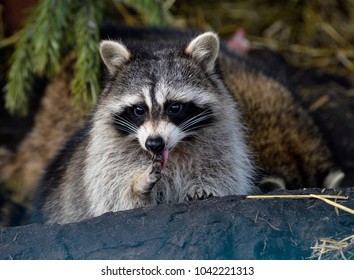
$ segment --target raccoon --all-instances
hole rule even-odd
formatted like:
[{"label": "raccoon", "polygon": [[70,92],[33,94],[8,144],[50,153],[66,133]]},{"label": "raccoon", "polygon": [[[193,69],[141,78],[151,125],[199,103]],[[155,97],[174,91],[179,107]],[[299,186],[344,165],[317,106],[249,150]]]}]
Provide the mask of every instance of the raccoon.
[{"label": "raccoon", "polygon": [[50,223],[68,223],[100,215],[106,212],[123,210],[144,206],[204,199],[214,196],[237,195],[245,195],[258,192],[253,183],[254,171],[251,154],[246,143],[245,129],[242,123],[238,105],[222,79],[216,63],[219,51],[219,38],[214,32],[206,32],[189,41],[186,45],[141,45],[134,43],[123,43],[116,41],[102,41],[100,47],[100,53],[103,61],[108,70],[106,83],[96,108],[86,123],[71,139],[49,166],[39,189],[37,219]]}]

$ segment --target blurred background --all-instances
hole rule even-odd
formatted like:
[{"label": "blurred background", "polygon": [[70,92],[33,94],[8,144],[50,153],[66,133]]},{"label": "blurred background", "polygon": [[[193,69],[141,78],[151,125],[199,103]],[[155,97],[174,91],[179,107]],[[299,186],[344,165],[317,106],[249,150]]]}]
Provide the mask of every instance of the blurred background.
[{"label": "blurred background", "polygon": [[[192,0],[123,0],[81,1],[73,0],[84,5],[89,5],[93,2],[101,2],[103,17],[109,17],[119,22],[131,25],[170,25],[183,28],[191,27],[203,30],[214,30],[222,36],[228,37],[238,28],[243,27],[254,44],[265,44],[270,47],[283,50],[289,55],[293,55],[292,60],[305,65],[316,65],[327,67],[332,70],[342,66],[347,69],[353,71],[353,62],[354,52],[352,48],[354,37],[354,0],[314,0],[310,1],[302,0],[279,1],[275,0],[242,0],[234,1],[228,0],[214,1]],[[30,12],[30,8],[38,4],[39,0],[0,0],[1,19],[0,26],[0,39],[10,36],[23,27],[25,18]],[[16,42],[15,38],[9,42],[1,43],[0,47]],[[41,2],[50,2],[52,6],[59,2],[68,2],[66,1],[51,1],[47,0]]]},{"label": "blurred background", "polygon": [[[78,95],[78,103],[94,103],[99,91],[98,83],[96,77],[88,77],[84,61],[91,61],[86,57],[95,57],[90,63],[89,69],[98,69],[96,44],[99,40],[99,27],[103,20],[108,18],[120,24],[139,26],[143,25],[170,26],[181,28],[192,28],[198,30],[214,30],[224,39],[230,38],[235,31],[242,27],[252,47],[264,46],[282,53],[288,61],[298,66],[316,67],[338,74],[351,75],[354,70],[354,19],[354,0],[291,0],[287,1],[265,0],[215,1],[193,0],[105,0],[101,1],[85,0],[58,1],[50,0],[0,0],[0,81],[7,84],[7,91],[3,94],[7,110],[25,115],[27,101],[25,93],[30,91],[33,75],[50,76],[58,73],[65,53],[72,49],[81,54],[81,59],[76,71],[76,81],[73,82],[72,91]],[[89,88],[80,81],[91,80]]]}]

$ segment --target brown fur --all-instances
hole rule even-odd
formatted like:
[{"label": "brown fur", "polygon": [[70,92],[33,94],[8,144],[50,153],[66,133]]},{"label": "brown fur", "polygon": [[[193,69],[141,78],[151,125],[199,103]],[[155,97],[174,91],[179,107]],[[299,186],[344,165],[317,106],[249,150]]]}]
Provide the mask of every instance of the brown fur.
[{"label": "brown fur", "polygon": [[322,187],[323,179],[335,165],[331,153],[324,140],[319,130],[315,125],[312,119],[294,99],[290,91],[276,81],[259,72],[255,72],[237,64],[235,60],[225,57],[221,65],[226,83],[234,94],[243,113],[243,117],[249,132],[249,143],[253,150],[256,163],[267,175],[278,176],[284,179],[288,187]]},{"label": "brown fur", "polygon": [[[12,154],[3,148],[0,152],[0,180],[5,182],[11,189],[14,193],[13,198],[16,202],[25,203],[31,202],[37,185],[48,162],[54,157],[58,150],[75,130],[82,125],[85,114],[72,107],[70,99],[70,92],[69,87],[73,76],[69,66],[65,71],[50,82],[46,88],[39,110],[35,117],[34,125],[32,130],[19,146],[15,154]],[[67,65],[71,66],[72,58]]]}]

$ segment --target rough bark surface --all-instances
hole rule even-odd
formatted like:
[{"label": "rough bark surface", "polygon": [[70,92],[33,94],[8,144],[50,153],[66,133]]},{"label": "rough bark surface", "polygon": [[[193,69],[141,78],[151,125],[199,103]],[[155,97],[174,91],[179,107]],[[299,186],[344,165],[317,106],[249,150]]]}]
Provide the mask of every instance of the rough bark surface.
[{"label": "rough bark surface", "polygon": [[[333,206],[316,199],[252,199],[235,196],[230,196],[185,204],[167,205],[106,214],[83,222],[63,225],[44,225],[34,224],[16,227],[0,228],[0,259],[308,259],[312,252],[311,248],[319,238],[328,237],[339,240],[354,233],[354,215],[341,210],[337,211]],[[354,188],[341,189],[341,194],[350,197],[340,203],[354,210]],[[319,189],[287,191],[287,194],[294,194],[322,193]],[[338,191],[325,191],[331,194],[338,194]]]}]

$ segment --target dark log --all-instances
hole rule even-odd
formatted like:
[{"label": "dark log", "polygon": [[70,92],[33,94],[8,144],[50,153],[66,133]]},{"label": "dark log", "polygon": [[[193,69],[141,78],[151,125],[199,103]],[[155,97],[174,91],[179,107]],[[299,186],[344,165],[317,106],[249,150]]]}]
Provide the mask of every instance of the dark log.
[{"label": "dark log", "polygon": [[[354,215],[341,210],[337,213],[334,207],[317,199],[252,199],[235,196],[230,196],[183,204],[165,205],[106,214],[83,222],[61,225],[43,225],[35,224],[0,229],[0,259],[244,259],[248,260],[259,259],[308,259],[312,252],[311,248],[319,238],[330,237],[339,240],[354,233]],[[344,200],[340,203],[354,210],[354,188],[341,189],[341,195],[349,196],[348,200]],[[322,193],[320,189],[311,189],[286,192],[292,194]],[[325,191],[331,194],[338,194],[338,191]]]}]

